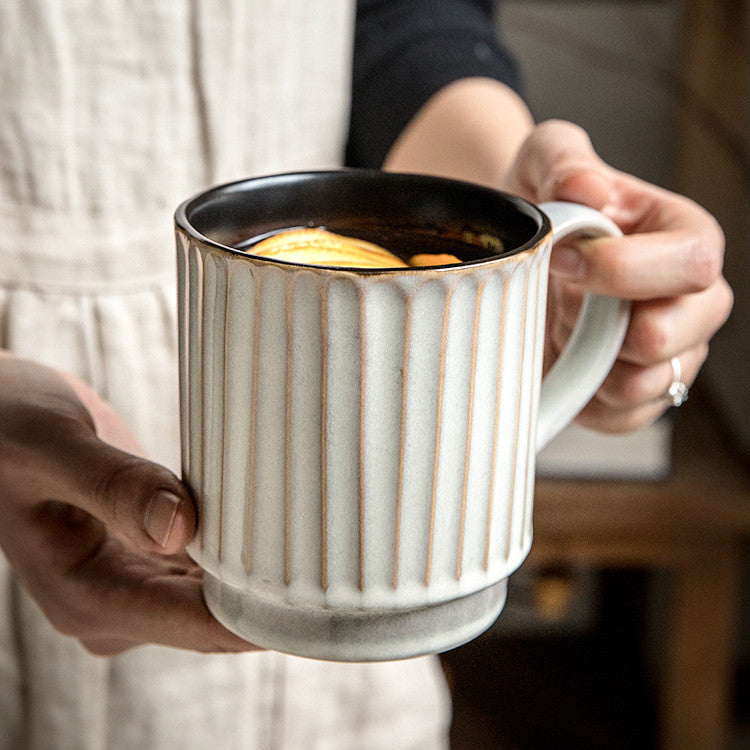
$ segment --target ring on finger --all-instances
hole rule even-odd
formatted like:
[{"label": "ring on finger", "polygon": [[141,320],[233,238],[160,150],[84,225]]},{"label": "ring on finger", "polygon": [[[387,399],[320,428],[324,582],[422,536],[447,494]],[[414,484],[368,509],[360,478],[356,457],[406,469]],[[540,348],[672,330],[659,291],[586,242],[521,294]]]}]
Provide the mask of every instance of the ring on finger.
[{"label": "ring on finger", "polygon": [[688,398],[689,390],[687,385],[682,380],[682,369],[680,359],[675,356],[671,358],[670,362],[672,369],[672,382],[669,387],[665,396],[672,406],[677,407],[681,406]]}]

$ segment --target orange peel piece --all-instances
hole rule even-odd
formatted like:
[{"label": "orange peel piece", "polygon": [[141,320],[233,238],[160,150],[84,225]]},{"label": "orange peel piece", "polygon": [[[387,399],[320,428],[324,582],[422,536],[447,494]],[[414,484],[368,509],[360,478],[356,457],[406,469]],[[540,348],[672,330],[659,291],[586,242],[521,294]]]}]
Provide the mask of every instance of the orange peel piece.
[{"label": "orange peel piece", "polygon": [[451,254],[441,253],[419,253],[410,257],[408,261],[409,266],[415,267],[434,266],[456,264],[462,262],[457,257]]}]

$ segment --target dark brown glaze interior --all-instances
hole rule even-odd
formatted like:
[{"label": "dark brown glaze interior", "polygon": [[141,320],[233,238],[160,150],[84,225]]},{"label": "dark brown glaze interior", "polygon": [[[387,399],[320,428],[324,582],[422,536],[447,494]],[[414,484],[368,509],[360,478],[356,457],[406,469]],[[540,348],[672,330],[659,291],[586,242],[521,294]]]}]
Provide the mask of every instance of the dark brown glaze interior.
[{"label": "dark brown glaze interior", "polygon": [[[393,174],[367,170],[343,170],[331,172],[312,172],[255,178],[217,187],[183,204],[176,213],[177,224],[205,238],[209,243],[231,249],[285,228],[322,226],[331,231],[377,242],[403,258],[418,252],[448,252],[469,263],[510,255],[535,245],[549,232],[549,221],[535,206],[517,197],[472,184],[425,176]],[[467,234],[471,237],[486,235],[500,239],[504,250],[500,255],[477,242],[467,241]]]}]

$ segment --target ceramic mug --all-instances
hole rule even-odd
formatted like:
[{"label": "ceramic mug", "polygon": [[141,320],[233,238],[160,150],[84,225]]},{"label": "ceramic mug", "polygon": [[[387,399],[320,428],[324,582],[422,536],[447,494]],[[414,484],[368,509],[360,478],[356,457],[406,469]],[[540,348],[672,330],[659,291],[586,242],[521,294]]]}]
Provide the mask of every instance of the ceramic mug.
[{"label": "ceramic mug", "polygon": [[[551,203],[540,207],[488,188],[432,177],[346,170],[269,176],[219,186],[185,202],[176,212],[183,474],[197,504],[200,527],[188,551],[204,570],[204,597],[212,613],[230,629],[259,646],[314,658],[347,661],[398,659],[452,648],[478,635],[494,621],[504,605],[507,578],[531,548],[535,452],[571,420],[597,390],[619,351],[630,309],[622,299],[587,297],[572,339],[552,370],[542,379],[548,262],[553,241],[568,234],[619,235],[617,227],[600,213],[575,204]],[[363,270],[306,266],[254,256],[237,245],[279,229],[313,225],[372,240],[406,255],[451,245],[464,262],[438,267]]]}]

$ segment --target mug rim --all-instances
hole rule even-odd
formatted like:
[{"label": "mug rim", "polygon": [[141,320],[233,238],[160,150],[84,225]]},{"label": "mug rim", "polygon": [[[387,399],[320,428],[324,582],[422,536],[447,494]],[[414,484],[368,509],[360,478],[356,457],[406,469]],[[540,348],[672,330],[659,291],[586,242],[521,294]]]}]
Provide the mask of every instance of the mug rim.
[{"label": "mug rim", "polygon": [[[517,195],[476,183],[445,177],[413,173],[391,172],[375,169],[351,168],[282,172],[248,177],[217,184],[195,194],[181,203],[174,212],[174,223],[176,228],[210,248],[244,258],[251,262],[269,264],[289,268],[351,273],[358,275],[365,275],[436,272],[445,272],[488,265],[517,258],[525,253],[536,250],[552,232],[550,219],[537,205]],[[223,243],[204,234],[191,222],[191,213],[228,194],[247,192],[249,188],[256,189],[266,183],[270,186],[286,182],[313,181],[328,178],[347,179],[345,175],[352,175],[353,179],[370,179],[385,180],[394,184],[415,183],[415,189],[422,185],[445,189],[453,187],[498,199],[537,222],[537,231],[522,244],[497,254],[484,256],[456,263],[427,266],[376,268],[311,264],[255,255],[247,249],[243,249]]]}]

